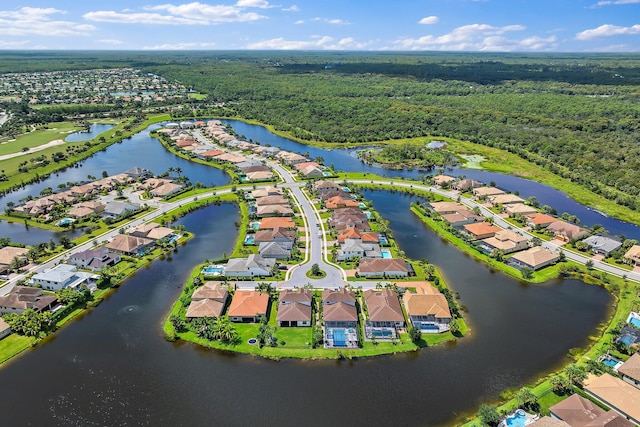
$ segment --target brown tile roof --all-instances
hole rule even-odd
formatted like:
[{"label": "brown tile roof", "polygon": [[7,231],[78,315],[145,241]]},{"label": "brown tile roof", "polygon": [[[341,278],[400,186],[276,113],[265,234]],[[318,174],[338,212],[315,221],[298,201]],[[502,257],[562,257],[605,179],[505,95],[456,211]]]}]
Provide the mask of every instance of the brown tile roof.
[{"label": "brown tile roof", "polygon": [[572,426],[582,426],[594,420],[599,416],[607,412],[596,405],[589,400],[584,398],[577,394],[574,394],[569,397],[549,408],[550,412],[554,415]]},{"label": "brown tile roof", "polygon": [[629,259],[640,260],[640,245],[634,245],[625,253],[624,257]]},{"label": "brown tile roof", "polygon": [[473,194],[481,197],[484,196],[490,196],[494,195],[505,194],[505,192],[497,188],[493,187],[488,187],[484,186],[486,187],[480,187],[476,188],[473,190]]},{"label": "brown tile roof", "polygon": [[280,205],[287,205],[287,207],[290,203],[288,199],[283,196],[277,196],[273,195],[275,196],[269,196],[257,198],[256,201],[257,206]]},{"label": "brown tile roof", "polygon": [[281,227],[277,227],[272,229],[259,231],[254,234],[254,242],[270,242],[276,239],[285,239],[291,241],[295,240],[296,231],[290,230]]},{"label": "brown tile roof", "polygon": [[359,202],[351,199],[346,199],[340,196],[335,196],[330,198],[325,201],[325,205],[327,209],[350,208],[359,208]]},{"label": "brown tile roof", "polygon": [[224,153],[224,151],[220,150],[210,150],[200,154],[202,155],[200,156],[207,157],[213,157],[218,156]]},{"label": "brown tile roof", "polygon": [[623,413],[639,422],[640,418],[640,390],[622,380],[605,373],[599,377],[591,375],[585,380],[585,390],[603,401],[608,406],[613,407],[620,412]]},{"label": "brown tile roof", "polygon": [[569,424],[561,420],[556,419],[549,416],[543,416],[543,417],[534,422],[528,425],[531,427],[571,427]]},{"label": "brown tile roof", "polygon": [[636,380],[636,381],[640,381],[640,353],[636,353],[630,357],[618,370],[618,372]]},{"label": "brown tile roof", "polygon": [[437,318],[451,318],[451,315],[447,300],[444,295],[438,292],[433,294],[425,293],[424,288],[419,288],[420,293],[405,292],[403,299],[405,307],[409,315],[418,316],[424,316],[433,315]]},{"label": "brown tile roof", "polygon": [[467,224],[463,226],[468,232],[475,236],[492,235],[502,230],[500,227],[494,225],[487,222],[479,222],[477,223]]},{"label": "brown tile roof", "polygon": [[310,321],[312,314],[312,292],[308,289],[300,289],[294,290],[284,290],[280,293],[277,320],[280,321],[295,321]]},{"label": "brown tile roof", "polygon": [[337,291],[329,289],[324,289],[322,293],[322,302],[325,303],[346,302],[350,302],[355,303],[355,296],[354,292],[349,290],[346,288],[341,288]]},{"label": "brown tile roof", "polygon": [[560,234],[570,239],[588,235],[588,230],[573,224],[568,223],[564,221],[557,220],[548,226],[548,229],[555,232],[556,234]]},{"label": "brown tile roof", "polygon": [[367,290],[364,292],[364,296],[370,320],[375,322],[379,321],[400,322],[404,322],[404,316],[396,292],[390,289],[385,289],[381,290]]},{"label": "brown tile roof", "polygon": [[323,306],[323,318],[325,322],[357,322],[358,318],[357,310],[355,306],[342,302],[337,302]]},{"label": "brown tile roof", "polygon": [[537,246],[521,252],[516,253],[512,258],[535,268],[535,267],[549,262],[553,262],[559,259],[560,255],[541,246]]},{"label": "brown tile roof", "polygon": [[511,204],[524,203],[524,199],[520,197],[513,194],[501,194],[489,197],[490,201],[495,205],[500,204]]},{"label": "brown tile roof", "polygon": [[166,227],[158,227],[153,229],[148,233],[146,237],[153,240],[156,240],[164,238],[174,233],[174,230],[171,229]]},{"label": "brown tile roof", "polygon": [[231,304],[228,311],[228,315],[231,317],[253,317],[257,315],[266,315],[269,302],[269,295],[265,293],[264,294],[256,291],[236,290],[233,296]]},{"label": "brown tile roof", "polygon": [[134,252],[139,248],[143,246],[150,245],[153,241],[149,239],[145,238],[132,236],[124,234],[117,234],[105,247],[108,249],[122,252],[126,253],[130,253]]},{"label": "brown tile roof", "polygon": [[361,272],[379,272],[396,271],[409,272],[405,259],[397,258],[362,258],[357,269]]},{"label": "brown tile roof", "polygon": [[192,296],[192,300],[210,299],[214,299],[224,301],[226,300],[228,293],[227,288],[218,282],[214,281],[208,281],[203,285],[194,290]]},{"label": "brown tile roof", "polygon": [[274,204],[265,206],[259,205],[257,208],[257,216],[272,215],[279,214],[277,215],[289,216],[293,215],[293,210],[287,205],[278,205]]},{"label": "brown tile roof", "polygon": [[347,239],[361,239],[363,243],[378,243],[379,240],[376,232],[365,232],[361,231],[356,228],[350,227],[351,228],[346,228],[340,231],[337,238],[338,242],[343,243]]},{"label": "brown tile roof", "polygon": [[211,299],[201,299],[199,300],[192,300],[192,301],[187,309],[185,316],[187,318],[212,317],[219,317],[222,313],[224,309],[225,303],[217,300]]},{"label": "brown tile roof", "polygon": [[447,182],[451,182],[455,180],[455,178],[450,176],[444,175],[438,175],[434,177],[433,176],[433,181],[436,185],[440,185],[443,183]]},{"label": "brown tile roof", "polygon": [[6,265],[6,266],[10,265],[12,260],[16,257],[25,257],[29,249],[25,248],[22,248],[7,246],[0,249],[0,265]]},{"label": "brown tile roof", "polygon": [[433,202],[429,204],[433,210],[438,213],[443,214],[458,212],[461,208],[462,209],[466,208],[461,204],[454,202]]}]

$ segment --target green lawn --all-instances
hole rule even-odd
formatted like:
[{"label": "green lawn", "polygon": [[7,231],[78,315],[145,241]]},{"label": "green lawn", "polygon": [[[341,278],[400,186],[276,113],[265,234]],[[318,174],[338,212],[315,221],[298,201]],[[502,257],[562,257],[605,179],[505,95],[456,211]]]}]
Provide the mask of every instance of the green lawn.
[{"label": "green lawn", "polygon": [[23,351],[32,346],[35,342],[34,338],[22,336],[14,333],[5,338],[0,341],[0,364],[1,364]]},{"label": "green lawn", "polygon": [[[0,155],[22,152],[23,148],[33,148],[50,142],[56,140],[63,139],[68,135],[76,131],[81,130],[81,127],[75,125],[71,122],[61,122],[57,123],[50,123],[44,126],[43,128],[17,137],[15,141],[10,141],[6,138],[0,138]],[[59,148],[63,150],[65,148]]]}]

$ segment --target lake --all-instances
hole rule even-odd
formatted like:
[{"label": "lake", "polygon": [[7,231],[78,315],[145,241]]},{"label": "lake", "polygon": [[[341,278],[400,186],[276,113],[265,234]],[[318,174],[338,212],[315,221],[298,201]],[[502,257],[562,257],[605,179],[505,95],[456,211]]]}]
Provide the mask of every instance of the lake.
[{"label": "lake", "polygon": [[71,134],[64,138],[65,142],[81,142],[90,140],[96,137],[102,133],[107,131],[115,127],[115,125],[109,124],[91,123],[88,130],[79,131]]}]

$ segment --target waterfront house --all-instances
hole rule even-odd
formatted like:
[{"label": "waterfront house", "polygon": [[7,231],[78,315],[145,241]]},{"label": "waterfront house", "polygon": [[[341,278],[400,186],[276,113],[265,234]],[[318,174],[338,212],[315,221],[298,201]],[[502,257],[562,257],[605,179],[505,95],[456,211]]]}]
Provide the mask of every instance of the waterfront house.
[{"label": "waterfront house", "polygon": [[272,242],[276,242],[288,250],[292,249],[295,241],[296,235],[295,231],[280,227],[277,227],[272,229],[266,230],[260,230],[254,234],[254,244],[268,243]]},{"label": "waterfront house", "polygon": [[568,223],[564,221],[557,220],[551,224],[546,228],[553,232],[556,239],[567,242],[572,241],[579,240],[589,235],[589,230],[586,229],[573,224]]},{"label": "waterfront house", "polygon": [[635,264],[636,266],[640,266],[640,245],[634,245],[625,253],[624,257],[627,261],[627,262],[631,264]]},{"label": "waterfront house", "polygon": [[28,252],[27,248],[14,247],[10,246],[6,246],[0,249],[0,274],[7,274],[10,266],[14,258],[18,257],[17,258],[21,260],[26,260],[26,255]]},{"label": "waterfront house", "polygon": [[504,205],[520,204],[524,203],[524,199],[523,199],[516,195],[512,194],[498,194],[500,195],[489,196],[488,198],[490,202],[493,206]]},{"label": "waterfront house", "polygon": [[319,195],[329,191],[340,191],[342,187],[338,184],[332,181],[320,180],[322,181],[317,181],[312,185],[313,191],[319,194]]},{"label": "waterfront house", "polygon": [[551,416],[563,421],[572,427],[633,427],[633,424],[628,421],[619,414],[612,410],[606,411],[587,399],[577,394],[574,394],[549,408]]},{"label": "waterfront house", "polygon": [[459,203],[442,201],[443,202],[431,202],[429,205],[432,210],[440,215],[457,213],[460,209],[466,209],[465,206]]},{"label": "waterfront house", "polygon": [[495,249],[501,250],[503,254],[507,254],[527,249],[529,246],[527,238],[511,230],[501,230],[492,237],[482,240],[478,245],[490,253]]},{"label": "waterfront house", "polygon": [[312,314],[312,290],[299,288],[295,290],[284,290],[280,292],[277,316],[278,327],[300,327],[311,326]]},{"label": "waterfront house", "polygon": [[640,388],[640,353],[635,353],[618,369],[618,373],[622,376],[623,380],[624,380],[636,387]]},{"label": "waterfront house", "polygon": [[605,373],[601,376],[597,377],[591,374],[585,381],[584,391],[589,395],[622,415],[635,424],[640,425],[640,389],[636,388],[624,381]]},{"label": "waterfront house", "polygon": [[268,217],[264,218],[260,221],[259,228],[261,230],[271,230],[280,228],[281,229],[290,229],[295,228],[295,224],[293,219],[289,218],[275,217]]},{"label": "waterfront house", "polygon": [[128,175],[131,178],[135,180],[140,179],[140,178],[145,179],[151,176],[152,175],[150,171],[146,169],[138,167],[134,167],[124,172],[124,174]]},{"label": "waterfront house", "polygon": [[112,201],[107,204],[103,212],[103,216],[112,218],[116,218],[126,214],[134,212],[140,209],[140,205],[119,201]]},{"label": "waterfront house", "polygon": [[247,172],[245,176],[246,176],[246,180],[251,181],[265,181],[272,180],[274,176],[272,172],[270,171],[254,171],[252,172]]},{"label": "waterfront house", "polygon": [[189,319],[204,317],[216,318],[222,315],[228,298],[228,292],[226,287],[219,282],[213,281],[209,281],[194,290],[191,299],[191,303],[187,309],[185,317]]},{"label": "waterfront house", "polygon": [[400,258],[361,258],[357,271],[360,277],[408,277],[413,270],[412,268],[410,269],[406,261]]},{"label": "waterfront house", "polygon": [[67,264],[59,264],[51,268],[46,269],[42,272],[35,274],[31,279],[31,283],[41,286],[43,289],[57,291],[66,288],[79,289],[83,284],[90,288],[95,286],[95,282],[99,276],[94,274],[78,271],[76,266]]},{"label": "waterfront house", "polygon": [[106,247],[95,249],[88,249],[84,251],[74,253],[68,258],[67,262],[78,267],[94,271],[98,271],[107,266],[111,266],[115,265],[121,261],[121,259],[119,255],[111,253]]},{"label": "waterfront house", "polygon": [[246,323],[258,323],[262,317],[267,317],[269,305],[269,294],[256,291],[244,290],[236,290],[233,296],[228,312],[229,320],[233,322]]},{"label": "waterfront house", "polygon": [[453,188],[457,190],[462,192],[466,191],[471,190],[474,188],[476,188],[480,187],[484,184],[482,182],[471,179],[463,179],[453,184]]},{"label": "waterfront house", "polygon": [[404,328],[405,324],[405,319],[399,302],[397,293],[391,289],[385,289],[377,290],[369,289],[364,292],[364,297],[368,313],[367,326],[375,328]]},{"label": "waterfront house", "polygon": [[170,237],[174,234],[174,230],[169,228],[160,226],[160,224],[156,223],[145,223],[147,224],[142,224],[134,228],[129,234],[132,236],[145,238],[153,240],[157,240]]},{"label": "waterfront house", "polygon": [[322,293],[323,317],[325,328],[356,328],[358,321],[358,313],[356,307],[356,300],[354,292],[345,288],[341,288],[338,290],[325,289]]},{"label": "waterfront house", "polygon": [[312,178],[323,177],[324,173],[322,169],[318,167],[314,166],[308,166],[298,171],[300,172],[299,173],[302,177],[307,178]]},{"label": "waterfront house", "polygon": [[504,212],[510,216],[521,215],[529,215],[537,213],[537,210],[532,206],[521,203],[517,203],[515,204],[509,204],[504,207]]},{"label": "waterfront house", "polygon": [[0,340],[1,340],[11,334],[11,329],[9,325],[0,317]]},{"label": "waterfront house", "polygon": [[325,208],[332,210],[348,208],[359,208],[359,202],[356,201],[350,198],[344,198],[339,196],[335,196],[325,201]]},{"label": "waterfront house", "polygon": [[256,211],[256,216],[260,218],[264,217],[273,216],[293,216],[294,213],[290,206],[286,205],[281,205],[273,204],[271,205],[263,205],[257,206]]},{"label": "waterfront house", "polygon": [[200,154],[201,157],[206,158],[214,158],[222,154],[224,154],[224,151],[217,149],[212,150],[206,151]]},{"label": "waterfront house", "polygon": [[57,297],[52,294],[44,294],[41,288],[22,286],[16,286],[6,295],[0,296],[0,314],[6,314],[13,313],[18,315],[22,313],[27,309],[31,309],[37,312],[49,311],[57,304]]},{"label": "waterfront house", "polygon": [[320,193],[319,192],[319,197],[321,200],[325,200],[325,201],[334,197],[339,197],[343,199],[347,199],[351,198],[351,194],[341,189],[337,190],[331,190]]},{"label": "waterfront house", "polygon": [[525,215],[526,219],[526,224],[532,228],[539,227],[546,227],[555,222],[558,221],[555,217],[546,214],[540,213],[534,213],[536,214]]},{"label": "waterfront house", "polygon": [[382,254],[379,245],[376,243],[365,243],[360,239],[346,239],[337,253],[337,260],[339,261],[350,260],[356,257],[363,258],[381,258]]},{"label": "waterfront house", "polygon": [[415,293],[408,291],[403,294],[403,303],[411,324],[424,333],[439,333],[449,331],[449,325],[452,319],[448,303],[444,295],[438,291],[435,287],[429,285],[417,288]]},{"label": "waterfront house", "polygon": [[75,207],[71,209],[67,212],[67,216],[74,218],[84,218],[95,213],[93,210],[85,207]]},{"label": "waterfront house", "polygon": [[478,222],[464,225],[463,229],[468,236],[473,240],[486,239],[494,236],[498,232],[502,230],[500,227],[494,225],[487,222]]},{"label": "waterfront house", "polygon": [[453,227],[461,227],[465,225],[470,224],[477,222],[483,221],[484,217],[480,215],[476,215],[474,212],[469,210],[465,208],[460,208],[457,212],[453,213],[445,214],[441,215],[442,219],[448,223]]},{"label": "waterfront house", "polygon": [[271,271],[275,264],[275,259],[267,259],[258,254],[252,254],[245,258],[236,258],[230,259],[224,269],[224,275],[232,277],[251,277],[270,276],[272,275]]},{"label": "waterfront house", "polygon": [[432,178],[434,184],[440,186],[453,182],[456,178],[451,176],[445,175],[437,175]]},{"label": "waterfront house", "polygon": [[118,253],[128,255],[139,255],[145,252],[149,247],[153,246],[154,242],[153,240],[141,237],[137,237],[124,234],[118,234],[108,243],[104,246],[109,250]]},{"label": "waterfront house", "polygon": [[559,254],[541,246],[536,246],[524,251],[517,253],[509,259],[509,263],[517,268],[521,268],[525,267],[537,270],[557,262],[560,258]]},{"label": "waterfront house", "polygon": [[340,231],[337,237],[338,243],[344,243],[348,239],[360,239],[364,243],[379,243],[379,238],[378,233],[374,232],[366,232],[360,231],[354,227],[346,228]]},{"label": "waterfront house", "polygon": [[618,249],[622,246],[622,242],[619,239],[604,235],[592,235],[582,241],[589,246],[589,248],[597,254],[608,256],[612,252]]},{"label": "waterfront house", "polygon": [[275,259],[286,259],[290,258],[291,254],[291,250],[286,247],[286,243],[272,241],[270,242],[264,242],[260,243],[258,248],[258,252],[263,258],[268,259],[268,258]]},{"label": "waterfront house", "polygon": [[506,194],[504,191],[499,189],[495,187],[490,187],[484,186],[486,187],[478,187],[473,189],[472,191],[473,195],[479,198],[485,198],[490,196],[494,196],[502,194]]}]

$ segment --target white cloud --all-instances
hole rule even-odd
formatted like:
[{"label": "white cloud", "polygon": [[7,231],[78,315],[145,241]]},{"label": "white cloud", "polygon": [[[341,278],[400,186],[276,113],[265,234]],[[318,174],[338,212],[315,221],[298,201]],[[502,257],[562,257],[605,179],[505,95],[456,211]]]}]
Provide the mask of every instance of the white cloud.
[{"label": "white cloud", "polygon": [[52,19],[52,15],[65,14],[65,11],[52,8],[43,8],[23,7],[13,11],[0,11],[0,35],[19,36],[30,34],[52,36],[86,36],[96,28],[92,25],[84,24],[68,21],[56,20]]},{"label": "white cloud", "polygon": [[208,43],[188,42],[183,43],[170,43],[158,45],[150,46],[146,46],[142,48],[145,50],[193,50],[197,49],[210,48],[216,45],[213,43]]},{"label": "white cloud", "polygon": [[9,48],[22,47],[29,43],[30,42],[29,40],[17,41],[8,41],[0,40],[0,48]]},{"label": "white cloud", "polygon": [[315,17],[317,18],[312,18],[311,21],[317,22],[321,22],[336,25],[349,25],[350,23],[345,21],[341,19],[334,19]]},{"label": "white cloud", "polygon": [[[146,12],[134,12],[98,11],[86,13],[83,17],[89,21],[135,24],[182,25],[208,25],[226,22],[243,22],[254,21],[267,18],[254,12],[245,12],[240,6],[210,5],[195,2],[177,5],[167,4],[145,7]],[[167,14],[155,13],[159,11]]]},{"label": "white cloud", "polygon": [[303,24],[306,22],[303,20],[298,20],[293,23],[297,25]]},{"label": "white cloud", "polygon": [[471,24],[456,28],[449,33],[440,36],[428,35],[417,38],[405,38],[395,41],[396,48],[415,50],[490,51],[551,50],[557,46],[557,39],[554,35],[546,38],[533,36],[522,39],[506,38],[505,33],[525,30],[523,25],[512,25],[497,27],[485,24]]},{"label": "white cloud", "polygon": [[598,2],[591,6],[591,8],[601,7],[602,6],[617,5],[632,4],[636,4],[640,3],[640,0],[601,0],[603,1],[598,1]]},{"label": "white cloud", "polygon": [[417,23],[422,24],[428,25],[431,24],[435,24],[439,22],[439,18],[436,16],[428,16],[423,18]]},{"label": "white cloud", "polygon": [[236,4],[236,6],[241,7],[246,7],[265,8],[278,7],[276,6],[270,6],[268,1],[264,0],[238,0]]},{"label": "white cloud", "polygon": [[112,39],[100,39],[102,40],[97,40],[99,43],[115,45],[120,45],[124,43],[122,40]]},{"label": "white cloud", "polygon": [[630,27],[624,27],[606,24],[593,29],[588,29],[581,32],[576,35],[576,40],[589,40],[599,38],[615,36],[622,35],[635,35],[640,34],[640,24],[637,24]]},{"label": "white cloud", "polygon": [[343,38],[336,41],[330,36],[312,36],[312,40],[287,40],[281,37],[263,41],[252,43],[246,46],[247,49],[266,50],[335,50],[360,49],[369,46],[372,42],[358,42],[352,37]]},{"label": "white cloud", "polygon": [[300,10],[300,8],[296,5],[292,5],[292,6],[287,8],[283,8],[282,11],[287,12],[299,12]]}]

